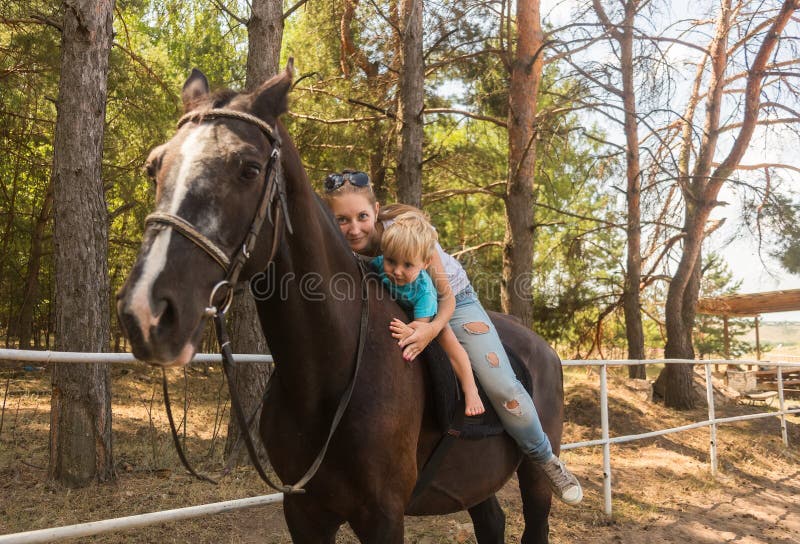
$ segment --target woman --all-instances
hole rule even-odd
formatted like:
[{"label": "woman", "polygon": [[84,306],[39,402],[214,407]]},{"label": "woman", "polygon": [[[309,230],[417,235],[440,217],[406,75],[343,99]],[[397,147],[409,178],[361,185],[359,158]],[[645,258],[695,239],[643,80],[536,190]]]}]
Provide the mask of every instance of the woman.
[{"label": "woman", "polygon": [[[516,377],[495,328],[476,296],[463,267],[437,244],[428,270],[439,294],[438,314],[428,323],[414,322],[407,325],[395,319],[389,326],[408,360],[415,357],[431,342],[448,323],[468,354],[474,372],[507,431],[518,443],[526,455],[543,469],[556,496],[567,504],[578,504],[582,498],[582,490],[578,481],[553,453],[551,444],[543,430],[531,397]],[[381,238],[384,231],[400,213],[417,209],[406,205],[391,205],[381,211],[366,173],[346,169],[340,174],[331,174],[326,177],[324,198],[352,250],[365,256],[374,257],[380,253]]]}]

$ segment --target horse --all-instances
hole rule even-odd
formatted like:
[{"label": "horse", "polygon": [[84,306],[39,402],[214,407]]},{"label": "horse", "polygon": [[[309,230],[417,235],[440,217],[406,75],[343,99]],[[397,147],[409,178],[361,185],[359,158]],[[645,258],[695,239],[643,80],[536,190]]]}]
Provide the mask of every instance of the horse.
[{"label": "horse", "polygon": [[[302,494],[287,494],[284,499],[285,520],[294,543],[333,543],[340,527],[347,522],[362,543],[403,543],[404,515],[436,515],[468,510],[479,543],[505,543],[505,515],[495,494],[517,472],[525,523],[522,543],[548,543],[551,492],[545,477],[506,433],[477,440],[455,440],[430,484],[409,504],[419,473],[441,436],[429,396],[429,376],[419,362],[406,363],[387,326],[393,317],[405,315],[376,282],[364,282],[361,266],[308,180],[298,152],[279,117],[286,112],[293,71],[291,60],[286,69],[250,93],[210,92],[207,77],[195,69],[182,88],[184,115],[173,138],[151,151],[145,170],[155,184],[155,215],[148,217],[139,254],[116,299],[118,319],[137,359],[162,367],[186,365],[194,356],[212,305],[223,306],[229,295],[222,293],[229,268],[235,265],[243,278],[252,278],[259,318],[276,364],[258,428],[275,474],[285,482],[301,478],[325,443],[341,398],[348,387],[350,396],[320,465]],[[490,315],[504,343],[518,355],[531,372],[534,398],[544,429],[558,454],[563,422],[563,380],[560,359],[546,341],[509,316],[494,313]],[[359,322],[367,303],[370,314],[359,335]],[[256,229],[258,215],[268,216]],[[350,383],[359,362],[358,377]]]}]

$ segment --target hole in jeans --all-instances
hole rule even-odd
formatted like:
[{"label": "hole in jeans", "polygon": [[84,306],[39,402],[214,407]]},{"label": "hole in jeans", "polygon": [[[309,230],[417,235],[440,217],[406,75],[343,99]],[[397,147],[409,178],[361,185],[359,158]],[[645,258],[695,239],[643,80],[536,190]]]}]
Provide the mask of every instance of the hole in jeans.
[{"label": "hole in jeans", "polygon": [[498,355],[494,352],[491,352],[486,355],[486,359],[487,359],[491,367],[497,368],[499,366],[500,362]]},{"label": "hole in jeans", "polygon": [[516,416],[522,416],[522,409],[519,401],[515,399],[510,399],[512,400],[505,401],[504,404],[505,409],[510,413]]},{"label": "hole in jeans", "polygon": [[468,322],[463,325],[463,327],[468,333],[476,335],[485,334],[489,332],[489,325],[484,322]]}]

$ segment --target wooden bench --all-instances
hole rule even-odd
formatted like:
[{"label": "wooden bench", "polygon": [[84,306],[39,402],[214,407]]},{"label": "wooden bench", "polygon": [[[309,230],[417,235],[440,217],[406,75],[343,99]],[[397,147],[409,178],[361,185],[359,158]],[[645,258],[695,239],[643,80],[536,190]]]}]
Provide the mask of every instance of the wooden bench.
[{"label": "wooden bench", "polygon": [[767,406],[771,406],[773,401],[778,395],[777,391],[755,391],[751,392],[743,393],[739,399],[742,404],[746,404],[752,406],[760,405]]}]

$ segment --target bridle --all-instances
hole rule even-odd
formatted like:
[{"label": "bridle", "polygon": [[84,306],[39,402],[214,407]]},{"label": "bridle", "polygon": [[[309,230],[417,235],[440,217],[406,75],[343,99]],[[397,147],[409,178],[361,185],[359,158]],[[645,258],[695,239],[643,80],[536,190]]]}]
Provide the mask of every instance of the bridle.
[{"label": "bridle", "polygon": [[[272,245],[266,267],[273,263],[279,244],[279,237],[284,227],[291,235],[293,231],[288,211],[286,191],[282,176],[278,175],[281,140],[273,127],[255,116],[234,110],[219,108],[204,111],[187,113],[177,123],[178,128],[190,122],[201,123],[215,119],[228,118],[246,122],[259,128],[273,147],[266,165],[265,179],[253,219],[239,251],[231,258],[216,244],[191,223],[176,215],[163,212],[155,212],[147,216],[144,227],[172,228],[192,242],[210,256],[225,272],[225,279],[215,285],[209,297],[209,304],[205,311],[206,316],[213,318],[231,398],[232,409],[235,414],[252,463],[262,480],[277,491],[289,494],[305,493],[304,485],[316,474],[324,458],[333,435],[350,401],[360,366],[365,343],[369,313],[367,289],[363,264],[356,258],[361,276],[362,294],[362,305],[358,343],[353,374],[335,412],[327,438],[320,452],[304,476],[294,485],[275,484],[267,475],[260,463],[250,432],[250,427],[233,384],[233,352],[226,330],[224,317],[232,302],[235,284],[254,247],[263,224],[267,218],[274,227]],[[186,469],[198,479],[216,483],[213,479],[196,472],[186,458],[174,422],[170,405],[166,375],[162,369],[162,383],[166,410],[175,446],[181,461]],[[215,305],[214,301],[220,289],[226,289],[221,305]],[[262,404],[266,398],[271,382],[268,380]],[[272,208],[277,207],[274,220]]]},{"label": "bridle", "polygon": [[[177,129],[190,122],[199,123],[224,118],[236,119],[255,126],[266,136],[272,148],[265,170],[265,180],[250,227],[240,247],[232,259],[214,242],[188,221],[174,214],[163,212],[154,212],[145,218],[145,226],[158,225],[163,228],[171,227],[205,252],[221,267],[226,274],[225,278],[212,289],[207,314],[211,316],[221,307],[223,314],[229,307],[233,297],[233,288],[237,281],[242,269],[250,256],[265,219],[275,226],[271,251],[268,263],[273,260],[277,251],[280,232],[279,223],[283,223],[291,235],[293,231],[288,211],[285,186],[281,177],[277,173],[280,161],[281,140],[274,128],[254,115],[230,109],[218,108],[203,111],[191,112],[183,116],[177,123]],[[223,302],[219,307],[214,304],[214,299],[222,288],[226,290]],[[277,197],[278,204],[275,221],[272,212]]]}]

